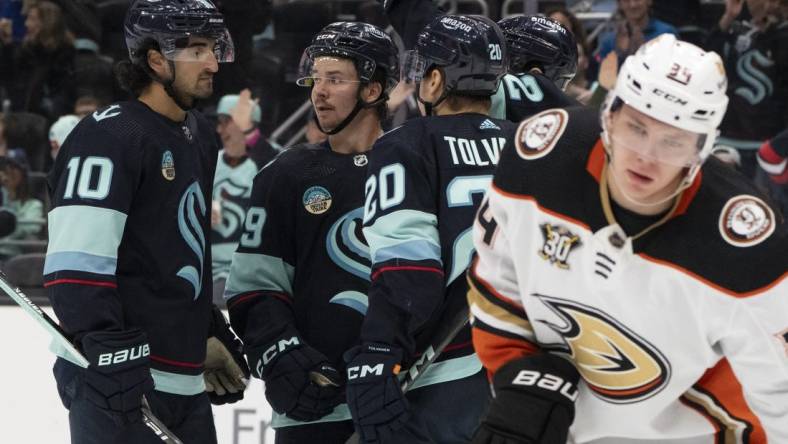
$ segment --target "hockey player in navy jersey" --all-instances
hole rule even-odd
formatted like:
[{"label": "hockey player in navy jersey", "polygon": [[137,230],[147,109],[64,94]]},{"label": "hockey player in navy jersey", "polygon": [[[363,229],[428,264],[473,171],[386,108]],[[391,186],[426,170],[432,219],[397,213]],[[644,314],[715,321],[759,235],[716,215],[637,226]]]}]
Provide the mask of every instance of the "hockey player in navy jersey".
[{"label": "hockey player in navy jersey", "polygon": [[[572,33],[555,20],[541,16],[520,16],[501,19],[498,24],[503,31],[510,59],[509,72],[492,98],[491,117],[518,122],[540,111],[547,109],[581,105],[576,101],[563,92],[570,80],[575,76],[578,58],[576,41]],[[387,16],[395,29],[402,37],[406,49],[413,49],[419,32],[434,18],[445,13],[433,0],[387,0],[382,2]]]},{"label": "hockey player in navy jersey", "polygon": [[369,251],[361,230],[368,152],[382,132],[381,121],[384,117],[389,93],[399,81],[399,61],[397,48],[383,30],[366,23],[338,21],[318,32],[304,53],[299,84],[310,89],[316,122],[329,139],[322,143],[297,145],[283,152],[255,177],[249,210],[239,248],[234,255],[225,295],[233,326],[245,342],[245,351],[254,375],[265,382],[266,398],[275,412],[272,421],[278,444],[343,444],[355,430],[344,397],[343,353],[358,343],[359,330],[366,310],[370,273]]},{"label": "hockey player in navy jersey", "polygon": [[458,335],[439,358],[404,397],[397,375],[411,366],[430,343],[437,328],[457,311],[467,311],[465,274],[472,252],[470,229],[478,203],[487,188],[501,152],[511,149],[515,127],[513,123],[488,117],[491,98],[506,71],[507,57],[504,38],[496,23],[483,17],[448,15],[436,17],[420,35],[414,51],[409,53],[403,66],[407,80],[419,82],[418,98],[428,116],[414,119],[380,137],[372,150],[365,186],[364,233],[370,248],[372,269],[368,311],[361,330],[361,344],[347,353],[347,400],[362,442],[407,443],[457,443],[469,441],[489,394],[480,363],[473,352],[467,327]]},{"label": "hockey player in navy jersey", "polygon": [[577,45],[573,34],[555,20],[541,16],[516,16],[503,19],[498,22],[505,36],[510,57],[509,74],[503,78],[502,85],[493,97],[491,116],[518,122],[544,109],[580,106],[579,102],[565,94],[565,89],[576,73],[578,60]]},{"label": "hockey player in navy jersey", "polygon": [[721,57],[665,34],[648,42],[625,61],[601,114],[589,108],[545,110],[519,125],[515,147],[504,151],[490,190],[478,214],[473,236],[478,256],[468,271],[474,345],[491,378],[495,396],[472,444],[565,443],[788,443],[788,287],[785,255],[788,245],[784,220],[752,183],[710,154],[728,103],[726,78]]},{"label": "hockey player in navy jersey", "polygon": [[212,95],[212,80],[220,62],[233,61],[233,46],[220,13],[208,0],[136,0],[127,12],[124,29],[131,60],[118,65],[119,82],[138,98],[108,106],[83,119],[64,142],[49,178],[53,207],[48,216],[49,241],[44,272],[48,294],[61,325],[91,364],[84,370],[59,357],[54,371],[62,401],[68,409],[72,443],[156,443],[162,440],[140,421],[143,395],[147,398],[153,413],[185,443],[217,443],[210,404],[240,400],[244,386],[240,345],[211,301],[211,256],[208,242],[210,198],[218,147],[213,128],[200,114],[190,110],[196,100]]}]

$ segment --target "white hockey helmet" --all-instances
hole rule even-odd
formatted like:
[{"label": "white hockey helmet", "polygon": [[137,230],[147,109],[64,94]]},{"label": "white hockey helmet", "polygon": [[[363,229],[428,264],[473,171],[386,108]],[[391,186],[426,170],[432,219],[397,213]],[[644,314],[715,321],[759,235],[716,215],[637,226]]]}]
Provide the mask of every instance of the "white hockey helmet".
[{"label": "white hockey helmet", "polygon": [[644,44],[634,55],[627,58],[619,72],[614,89],[608,94],[602,120],[604,143],[610,146],[606,122],[611,107],[619,100],[640,112],[664,123],[705,136],[699,153],[697,165],[693,165],[687,177],[691,182],[700,166],[710,153],[718,133],[717,129],[723,118],[728,104],[726,75],[722,60],[717,53],[703,50],[695,45],[679,40],[672,34],[664,34]]}]

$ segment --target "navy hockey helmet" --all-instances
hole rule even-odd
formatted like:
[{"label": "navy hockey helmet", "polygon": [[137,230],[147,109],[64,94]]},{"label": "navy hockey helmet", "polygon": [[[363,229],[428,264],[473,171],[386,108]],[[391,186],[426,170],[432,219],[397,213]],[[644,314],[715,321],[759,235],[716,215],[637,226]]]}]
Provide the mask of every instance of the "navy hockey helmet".
[{"label": "navy hockey helmet", "polygon": [[139,63],[146,54],[141,54],[139,50],[151,39],[157,42],[162,53],[168,60],[194,60],[194,55],[189,51],[180,51],[187,46],[190,35],[215,39],[213,52],[218,62],[233,62],[235,54],[233,41],[225,25],[223,16],[210,0],[135,0],[127,12],[124,23],[124,31],[126,43],[132,63]]},{"label": "navy hockey helmet", "polygon": [[518,16],[503,19],[498,22],[505,36],[510,56],[510,71],[515,74],[522,74],[534,67],[538,67],[544,74],[548,78],[563,90],[576,74],[578,57],[577,44],[573,34],[555,20],[541,16]]},{"label": "navy hockey helmet", "polygon": [[414,50],[407,53],[405,60],[404,77],[407,81],[420,82],[424,75],[432,68],[438,68],[443,72],[445,85],[444,95],[455,93],[476,96],[489,96],[495,93],[501,80],[507,71],[508,61],[504,35],[495,22],[483,16],[446,15],[437,17],[420,33]]},{"label": "navy hockey helmet", "polygon": [[302,56],[297,85],[308,87],[312,86],[312,70],[315,59],[324,56],[333,56],[353,60],[361,82],[366,84],[371,81],[377,68],[385,74],[384,91],[386,95],[399,83],[400,71],[398,49],[389,36],[379,27],[367,23],[357,22],[336,22],[326,26],[313,38],[311,44],[305,50]]}]

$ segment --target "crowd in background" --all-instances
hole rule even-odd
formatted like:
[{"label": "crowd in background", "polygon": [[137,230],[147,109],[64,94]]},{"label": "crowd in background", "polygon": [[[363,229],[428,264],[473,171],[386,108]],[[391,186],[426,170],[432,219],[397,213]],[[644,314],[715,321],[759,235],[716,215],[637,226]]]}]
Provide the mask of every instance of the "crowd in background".
[{"label": "crowd in background", "polygon": [[[70,130],[83,118],[113,102],[129,99],[114,80],[113,63],[127,57],[121,25],[130,0],[0,0],[0,182],[2,186],[0,218],[0,260],[9,264],[17,255],[42,257],[46,247],[46,215],[48,208],[46,174]],[[672,33],[722,55],[728,75],[731,103],[722,126],[722,136],[715,153],[761,185],[786,210],[785,132],[788,124],[788,0],[675,1],[671,0],[610,0],[606,2],[538,1],[539,12],[559,21],[577,37],[578,71],[566,93],[586,104],[599,107],[615,78],[618,66],[642,44],[662,33]],[[309,93],[295,85],[300,55],[312,36],[325,25],[339,19],[364,21],[388,28],[378,1],[335,2],[329,1],[215,0],[225,17],[236,47],[236,62],[223,65],[215,79],[214,97],[198,106],[216,121],[217,134],[225,148],[219,160],[227,168],[259,169],[288,144],[305,140],[316,142],[323,138],[308,112],[300,113]],[[402,84],[391,94],[389,128],[418,113],[412,87]],[[231,224],[233,199],[218,183],[214,191],[213,222],[218,233]],[[256,100],[252,126],[234,122],[231,104],[238,100]],[[513,11],[503,11],[503,0],[486,0],[487,12],[494,21]],[[596,7],[611,9],[609,19],[578,19]],[[457,12],[477,13],[473,2],[447,1],[444,6],[457,8]]]}]

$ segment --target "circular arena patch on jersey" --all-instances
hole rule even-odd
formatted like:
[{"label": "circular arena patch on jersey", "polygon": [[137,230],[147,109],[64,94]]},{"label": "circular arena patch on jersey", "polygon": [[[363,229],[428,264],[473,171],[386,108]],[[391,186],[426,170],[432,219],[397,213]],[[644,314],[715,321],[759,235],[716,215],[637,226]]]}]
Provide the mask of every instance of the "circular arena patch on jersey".
[{"label": "circular arena patch on jersey", "polygon": [[313,186],[306,190],[303,196],[303,203],[305,208],[309,213],[318,215],[327,212],[332,203],[332,197],[328,190],[320,186]]},{"label": "circular arena patch on jersey", "polygon": [[775,217],[772,209],[759,198],[748,195],[740,195],[732,198],[726,203],[722,211],[719,222],[719,228],[723,238],[729,243],[737,247],[747,247],[759,244],[771,235],[775,229]]},{"label": "circular arena patch on jersey", "polygon": [[566,111],[562,109],[550,109],[542,112],[522,122],[518,128],[515,139],[515,145],[518,153],[524,160],[533,160],[546,156],[555,146],[557,142],[561,137],[567,125],[568,119],[568,115]]},{"label": "circular arena patch on jersey", "polygon": [[161,167],[161,171],[163,176],[166,180],[171,181],[175,179],[175,169],[173,156],[170,150],[166,150],[162,156]]}]

